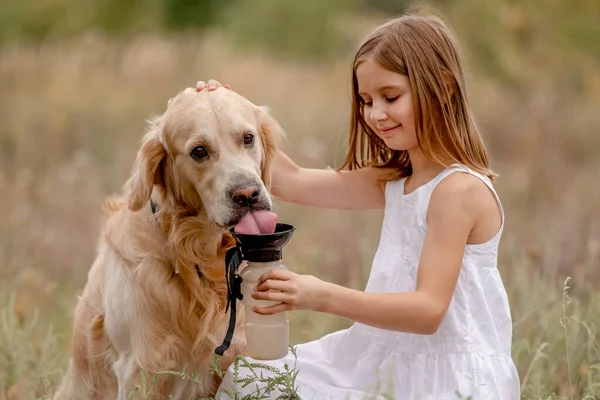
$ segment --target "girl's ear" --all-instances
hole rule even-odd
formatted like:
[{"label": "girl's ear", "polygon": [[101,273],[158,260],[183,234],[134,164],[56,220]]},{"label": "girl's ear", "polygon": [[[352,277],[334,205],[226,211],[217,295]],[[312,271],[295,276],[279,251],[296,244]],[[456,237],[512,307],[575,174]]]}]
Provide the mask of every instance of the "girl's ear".
[{"label": "girl's ear", "polygon": [[158,130],[155,129],[148,134],[138,154],[134,165],[133,176],[128,180],[129,194],[128,206],[133,211],[137,211],[143,207],[148,201],[152,193],[152,190],[155,183],[159,184],[164,182],[162,170],[162,162],[166,155],[166,150],[158,138]]},{"label": "girl's ear", "polygon": [[275,156],[281,141],[285,134],[282,128],[270,114],[270,110],[266,107],[262,106],[255,109],[259,122],[263,155],[261,166],[261,178],[266,188],[270,193],[270,188],[271,176],[270,171],[274,156]]},{"label": "girl's ear", "polygon": [[443,81],[447,92],[448,94],[448,100],[450,100],[453,96],[456,90],[456,81],[452,75],[448,70],[444,69],[442,72]]}]

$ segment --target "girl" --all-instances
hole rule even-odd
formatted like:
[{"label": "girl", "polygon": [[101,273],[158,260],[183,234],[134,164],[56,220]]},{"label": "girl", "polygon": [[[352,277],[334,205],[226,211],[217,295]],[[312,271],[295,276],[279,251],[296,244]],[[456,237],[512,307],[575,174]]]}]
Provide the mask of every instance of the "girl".
[{"label": "girl", "polygon": [[[508,300],[497,266],[498,246],[504,226],[503,208],[491,182],[495,175],[489,167],[487,151],[469,106],[457,44],[448,27],[439,17],[410,15],[394,19],[376,28],[359,47],[352,65],[353,102],[348,155],[339,171],[304,169],[280,152],[272,175],[272,193],[286,201],[312,206],[345,209],[386,208],[380,239],[365,292],[357,291],[288,271],[270,271],[261,278],[253,298],[282,302],[271,307],[254,309],[258,314],[272,314],[287,310],[311,310],[339,315],[355,322],[352,327],[297,346],[297,391],[302,399],[366,399],[376,389],[396,399],[455,399],[459,398],[517,400],[520,396],[519,377],[511,356],[512,325]],[[256,390],[255,385],[234,387],[231,368],[220,388],[247,394]],[[294,364],[293,355],[272,365]],[[209,91],[220,85],[210,80]],[[244,377],[245,369],[240,367],[239,376]],[[207,86],[199,81],[198,91]]]}]

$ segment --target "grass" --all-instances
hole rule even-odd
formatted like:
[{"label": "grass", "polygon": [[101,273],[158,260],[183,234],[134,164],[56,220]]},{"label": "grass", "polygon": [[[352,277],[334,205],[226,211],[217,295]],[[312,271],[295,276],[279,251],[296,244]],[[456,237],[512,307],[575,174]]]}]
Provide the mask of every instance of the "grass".
[{"label": "grass", "polygon": [[[597,313],[588,316],[589,320],[584,320],[572,309],[578,302],[571,297],[570,277],[564,281],[560,305],[555,310],[550,321],[546,322],[546,331],[543,335],[547,340],[535,347],[530,346],[536,340],[519,339],[515,346],[514,355],[520,371],[523,399],[581,399],[590,400],[600,398],[600,347],[597,330],[598,318]],[[15,295],[11,297],[0,310],[0,319],[2,326],[0,333],[0,372],[0,398],[7,399],[33,398],[40,399],[50,399],[60,375],[59,371],[64,367],[64,358],[57,350],[57,334],[40,326],[37,312],[25,321],[20,320],[14,311]],[[298,371],[295,365],[285,365],[284,370],[260,363],[251,363],[243,357],[238,357],[235,361],[233,380],[242,388],[257,383],[258,390],[242,397],[235,391],[224,391],[233,400],[259,400],[272,398],[274,391],[283,399],[297,398],[295,380]],[[141,374],[142,384],[132,389],[127,399],[150,399],[157,377],[164,375],[171,375],[200,384],[198,374],[164,370]],[[566,368],[566,376],[559,387],[564,393],[560,395],[548,391],[558,383],[557,363]],[[224,376],[214,355],[211,372]],[[238,375],[240,368],[246,368],[249,372],[242,376]],[[290,348],[295,356],[295,346]],[[211,397],[204,400],[215,400]],[[462,398],[459,393],[456,398]]]},{"label": "grass", "polygon": [[[93,34],[59,42],[1,48],[0,62],[0,244],[0,399],[48,399],[65,369],[68,355],[73,308],[93,258],[104,197],[118,189],[128,176],[148,116],[163,111],[170,96],[201,79],[215,78],[230,85],[256,103],[269,105],[289,136],[284,148],[301,166],[337,166],[343,155],[349,103],[348,79],[349,49],[346,57],[321,63],[275,59],[263,53],[235,50],[216,31],[203,37],[141,35],[118,41]],[[496,184],[507,215],[499,263],[513,314],[513,355],[521,378],[524,399],[600,399],[600,352],[599,348],[600,306],[600,187],[597,183],[600,166],[600,83],[597,60],[574,46],[560,46],[545,59],[544,51],[553,49],[551,40],[544,41],[543,27],[534,9],[501,0],[493,0],[502,14],[481,37],[470,37],[468,27],[476,22],[477,2],[458,1],[449,14],[459,31],[470,62],[469,93],[493,155],[493,166],[501,175]],[[363,288],[377,243],[382,215],[379,211],[351,212],[313,209],[278,203],[279,219],[292,221],[298,229],[287,247],[284,262],[289,269],[355,288]],[[304,342],[350,325],[349,321],[333,316],[291,312],[291,344]],[[516,39],[525,29],[536,48],[534,52]],[[146,396],[153,377],[149,374],[146,388],[139,388],[136,396]],[[493,65],[494,59],[484,55],[493,50],[500,61]],[[566,73],[563,59],[572,60]],[[558,2],[550,11],[559,15]],[[491,35],[497,42],[481,42]]]},{"label": "grass", "polygon": [[[251,400],[286,399],[290,400],[299,399],[296,389],[295,382],[298,371],[295,365],[290,366],[286,363],[282,369],[267,364],[252,362],[239,355],[234,361],[233,381],[237,388],[245,388],[252,384],[256,384],[256,390],[242,396],[237,389],[223,389],[220,395],[224,395],[233,400]],[[128,400],[146,400],[151,398],[158,377],[162,375],[169,375],[201,385],[201,381],[196,373],[188,374],[178,371],[154,371],[149,378],[145,372],[140,373],[142,384],[133,388],[128,395]],[[213,353],[211,357],[211,372],[218,375],[222,378],[225,372],[220,369],[218,361]],[[240,368],[247,369],[248,373],[243,376],[239,375]],[[295,346],[290,346],[291,353],[296,357]],[[197,400],[216,400],[214,396]]]}]

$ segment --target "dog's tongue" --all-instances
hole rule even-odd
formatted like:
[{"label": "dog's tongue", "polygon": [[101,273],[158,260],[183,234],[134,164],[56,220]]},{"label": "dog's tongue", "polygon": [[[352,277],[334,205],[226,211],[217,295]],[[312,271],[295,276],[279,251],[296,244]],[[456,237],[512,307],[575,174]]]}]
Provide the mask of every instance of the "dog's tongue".
[{"label": "dog's tongue", "polygon": [[278,219],[277,214],[269,211],[254,211],[252,212],[248,212],[238,223],[235,227],[235,232],[239,234],[265,234],[274,233]]}]

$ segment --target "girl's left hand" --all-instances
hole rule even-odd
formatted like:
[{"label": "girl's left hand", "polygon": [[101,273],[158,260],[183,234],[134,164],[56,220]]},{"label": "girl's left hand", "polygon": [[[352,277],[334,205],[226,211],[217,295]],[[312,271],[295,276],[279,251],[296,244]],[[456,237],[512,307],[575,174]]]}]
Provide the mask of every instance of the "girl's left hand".
[{"label": "girl's left hand", "polygon": [[[325,307],[328,297],[328,284],[311,275],[299,275],[291,271],[274,269],[263,274],[258,280],[256,289],[252,295],[254,299],[280,302],[282,303],[266,307],[253,307],[253,311],[262,315],[269,315],[290,310],[304,310],[323,311]],[[276,290],[276,292],[268,292],[269,289]]]}]

